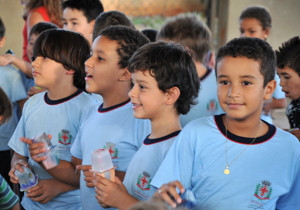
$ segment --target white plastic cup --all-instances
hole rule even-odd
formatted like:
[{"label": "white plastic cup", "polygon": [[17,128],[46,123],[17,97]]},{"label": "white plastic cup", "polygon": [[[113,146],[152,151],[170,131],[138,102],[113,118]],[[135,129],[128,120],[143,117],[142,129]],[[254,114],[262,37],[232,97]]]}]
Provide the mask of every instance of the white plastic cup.
[{"label": "white plastic cup", "polygon": [[111,181],[115,181],[115,168],[113,165],[112,161],[111,156],[108,150],[104,149],[97,149],[92,152],[92,169],[91,171],[95,173],[93,174],[97,174],[101,175],[101,176],[111,180]]}]

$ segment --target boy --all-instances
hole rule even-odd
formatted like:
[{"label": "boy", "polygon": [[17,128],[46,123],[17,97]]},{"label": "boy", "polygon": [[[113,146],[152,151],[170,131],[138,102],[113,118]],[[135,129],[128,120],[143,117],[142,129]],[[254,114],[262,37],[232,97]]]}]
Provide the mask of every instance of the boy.
[{"label": "boy", "polygon": [[184,16],[180,15],[171,20],[164,25],[159,32],[157,36],[157,40],[173,41],[181,44],[185,47],[189,49],[193,57],[197,70],[199,79],[201,82],[201,86],[199,90],[198,99],[197,98],[198,104],[192,107],[191,111],[185,115],[181,115],[180,118],[181,125],[184,126],[191,121],[198,118],[223,113],[218,101],[217,96],[217,87],[213,69],[211,69],[205,66],[205,59],[209,51],[210,47],[211,37],[211,33],[207,26],[195,15],[188,15]]},{"label": "boy", "polygon": [[151,186],[151,181],[172,144],[175,140],[181,129],[180,120],[180,114],[186,114],[195,103],[200,85],[195,65],[189,53],[179,44],[175,45],[169,43],[159,42],[145,45],[136,51],[130,60],[128,69],[132,74],[132,78],[134,85],[129,94],[133,105],[134,117],[141,119],[150,119],[151,123],[151,134],[146,136],[142,146],[134,155],[128,167],[124,181],[124,185],[117,179],[116,183],[97,175],[96,193],[96,197],[99,203],[103,203],[107,205],[126,210],[139,201],[148,200],[155,193],[156,188]]},{"label": "boy", "polygon": [[[0,209],[7,209],[18,210],[20,209],[18,196],[14,194],[6,180],[0,175]],[[6,122],[12,117],[13,110],[12,109],[12,105],[9,98],[8,97],[5,93],[0,86],[0,125],[4,125],[2,124]],[[1,156],[1,161],[3,161],[2,157]],[[2,163],[1,162],[1,167],[3,167]],[[0,30],[1,32],[1,28],[0,26]]]},{"label": "boy", "polygon": [[117,11],[109,11],[101,13],[97,18],[96,18],[93,31],[93,41],[98,37],[101,31],[105,28],[109,26],[116,25],[121,25],[129,27],[135,29],[135,27],[133,23],[124,13]]},{"label": "boy", "polygon": [[[21,77],[16,69],[9,65],[4,66],[0,66],[0,86],[6,94],[10,100],[13,106],[13,116],[4,124],[0,125],[0,158],[1,162],[0,173],[4,177],[11,187],[13,187],[11,181],[10,183],[8,174],[10,170],[10,163],[12,156],[11,151],[8,145],[7,145],[16,127],[18,122],[17,109],[22,109],[24,103],[25,103],[27,96],[24,86],[23,86]],[[5,27],[0,17],[0,48],[4,46],[5,42]]]},{"label": "boy", "polygon": [[64,29],[80,33],[81,34],[87,39],[91,47],[93,41],[92,40],[92,36],[95,20],[97,16],[103,12],[103,8],[102,3],[98,0],[65,0],[67,1],[63,1],[62,5],[63,15],[63,29]]},{"label": "boy", "polygon": [[[162,198],[174,207],[182,201],[175,189],[177,186],[182,194],[188,188],[195,194],[197,202],[195,209],[237,209],[281,209],[285,210],[300,209],[300,150],[299,143],[294,136],[273,126],[260,119],[264,100],[271,98],[276,84],[274,79],[275,69],[275,59],[274,52],[268,43],[257,38],[239,38],[229,42],[219,50],[216,61],[216,74],[218,86],[218,99],[225,114],[199,119],[192,122],[182,130],[152,181],[152,186],[160,187],[155,196]],[[179,180],[165,185],[161,185],[174,180]],[[174,201],[170,198],[170,194],[174,197]]]},{"label": "boy", "polygon": [[[9,146],[15,151],[11,164],[12,168],[9,174],[13,183],[18,184],[18,179],[14,174],[15,170],[23,171],[22,166],[30,166],[35,174],[39,175],[39,181],[37,185],[29,190],[24,196],[22,200],[22,204],[25,209],[81,209],[78,186],[74,186],[68,185],[54,178],[46,171],[42,161],[46,157],[37,157],[32,151],[32,147],[37,145],[39,148],[39,153],[45,152],[44,143],[37,143],[33,144],[31,138],[43,132],[49,133],[53,135],[52,144],[57,145],[55,150],[60,160],[60,164],[51,170],[58,168],[63,170],[65,163],[69,163],[71,160],[70,148],[78,131],[79,122],[84,109],[92,105],[97,104],[96,100],[84,92],[85,86],[85,79],[84,62],[88,57],[90,50],[89,44],[82,36],[77,33],[56,29],[53,29],[42,32],[38,37],[34,45],[33,55],[34,59],[32,63],[35,84],[48,90],[44,93],[36,94],[27,101],[24,107],[22,116],[18,125],[12,137],[9,142]],[[28,138],[21,138],[22,143],[19,138],[24,136]]]},{"label": "boy", "polygon": [[289,120],[290,126],[291,127],[290,132],[294,135],[300,140],[300,80],[300,40],[298,36],[297,36],[282,44],[278,51],[276,51],[277,65],[277,73],[280,77],[280,86],[282,87],[282,91],[286,93],[286,97],[288,97],[292,100],[287,109],[286,113]]}]

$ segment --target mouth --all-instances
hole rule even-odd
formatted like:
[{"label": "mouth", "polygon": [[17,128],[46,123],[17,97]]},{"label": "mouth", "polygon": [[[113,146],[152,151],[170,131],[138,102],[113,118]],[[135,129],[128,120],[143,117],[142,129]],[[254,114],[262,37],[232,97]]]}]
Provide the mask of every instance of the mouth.
[{"label": "mouth", "polygon": [[236,109],[241,107],[242,106],[244,105],[240,103],[227,103],[227,104],[230,109]]},{"label": "mouth", "polygon": [[282,91],[285,93],[285,97],[289,97],[289,92],[285,91]]},{"label": "mouth", "polygon": [[132,101],[132,108],[135,109],[136,109],[142,106],[142,104],[133,103]]},{"label": "mouth", "polygon": [[93,77],[90,73],[86,72],[86,75],[85,80],[87,80],[93,78]]},{"label": "mouth", "polygon": [[32,74],[34,76],[41,74],[40,73],[36,71],[33,71]]}]

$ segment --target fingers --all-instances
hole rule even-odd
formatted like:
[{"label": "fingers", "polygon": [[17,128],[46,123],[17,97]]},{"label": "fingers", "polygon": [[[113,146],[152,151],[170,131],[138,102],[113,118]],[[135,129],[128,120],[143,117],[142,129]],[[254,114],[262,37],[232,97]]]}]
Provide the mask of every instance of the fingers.
[{"label": "fingers", "polygon": [[9,174],[10,180],[11,182],[15,184],[16,184],[20,183],[18,182],[18,178],[16,177],[14,173],[16,169],[12,168],[9,173],[8,176]]},{"label": "fingers", "polygon": [[28,197],[32,198],[37,197],[42,195],[43,193],[42,187],[40,183],[37,184],[37,185],[29,189],[26,195]]},{"label": "fingers", "polygon": [[86,182],[86,186],[90,188],[96,187],[95,186],[93,182],[94,178],[95,179],[93,175],[93,172],[89,171],[85,171],[84,169],[83,173],[85,177],[84,179]]},{"label": "fingers", "polygon": [[77,165],[76,168],[79,172],[79,170],[87,171],[91,170],[92,166],[91,168],[91,165]]},{"label": "fingers", "polygon": [[159,197],[166,202],[175,209],[176,205],[181,203],[182,201],[181,197],[180,196],[177,192],[176,188],[178,188],[182,194],[185,190],[181,183],[178,181],[173,181],[175,182],[171,182],[160,187],[154,195]]}]

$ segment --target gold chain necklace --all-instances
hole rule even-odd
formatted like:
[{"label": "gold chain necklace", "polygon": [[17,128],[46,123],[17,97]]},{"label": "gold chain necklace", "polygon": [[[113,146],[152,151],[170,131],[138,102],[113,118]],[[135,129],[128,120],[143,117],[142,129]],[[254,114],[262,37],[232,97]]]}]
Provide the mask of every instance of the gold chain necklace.
[{"label": "gold chain necklace", "polygon": [[228,175],[230,173],[229,166],[240,156],[249,148],[249,146],[253,144],[253,143],[256,139],[261,127],[261,122],[260,120],[260,125],[258,130],[256,134],[254,139],[252,141],[238,156],[228,165],[227,154],[227,140],[228,142],[227,135],[227,127],[225,123],[224,124],[226,132],[226,147],[225,151],[226,161],[226,169],[224,170],[224,174]]}]

